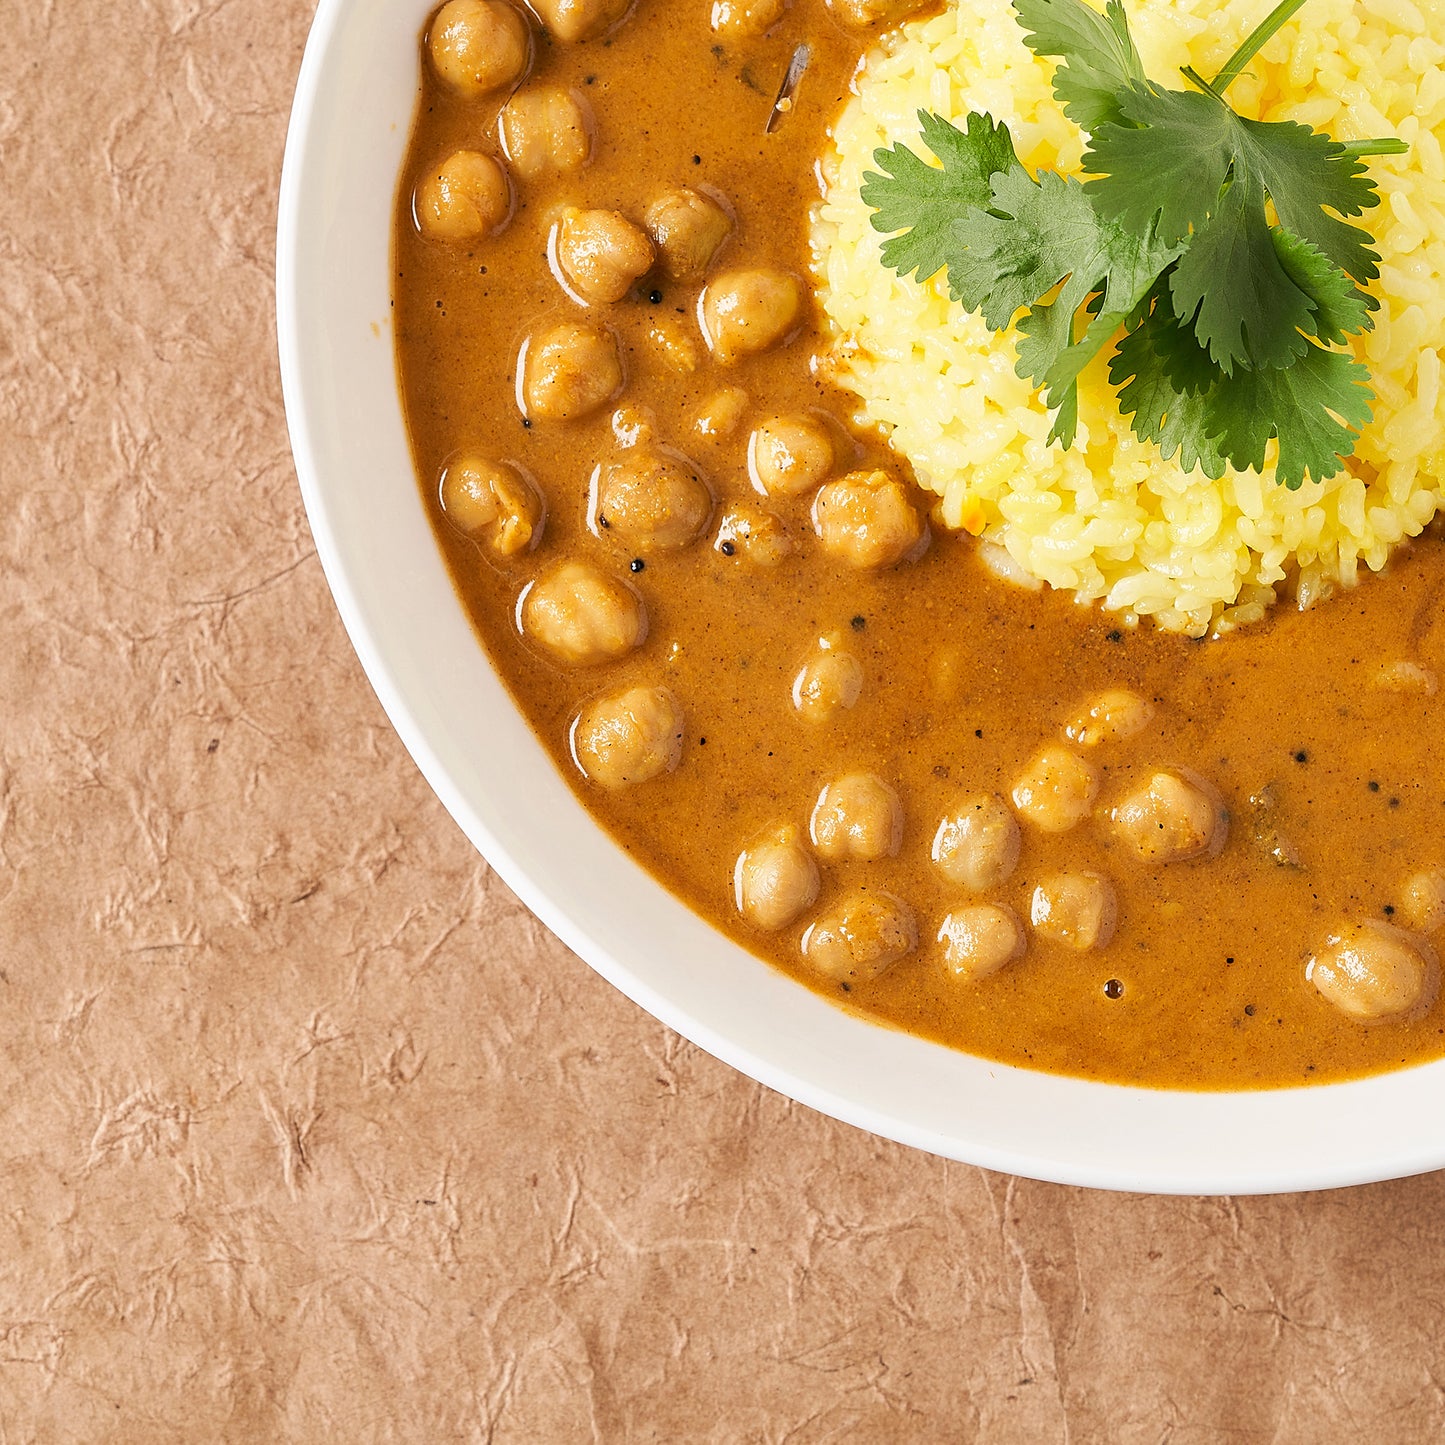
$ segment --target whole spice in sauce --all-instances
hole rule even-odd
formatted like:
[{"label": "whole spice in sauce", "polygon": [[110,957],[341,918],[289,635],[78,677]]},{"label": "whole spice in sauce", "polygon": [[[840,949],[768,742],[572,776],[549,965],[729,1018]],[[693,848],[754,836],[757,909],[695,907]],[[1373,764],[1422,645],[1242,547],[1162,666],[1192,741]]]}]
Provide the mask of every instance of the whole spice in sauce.
[{"label": "whole spice in sauce", "polygon": [[1049,438],[1071,447],[1078,423],[1077,381],[1083,369],[1123,331],[1108,370],[1135,435],[1215,479],[1227,468],[1264,470],[1268,442],[1279,439],[1276,479],[1291,489],[1336,475],[1372,412],[1368,372],[1343,344],[1371,327],[1378,301],[1363,288],[1380,274],[1369,233],[1347,221],[1381,202],[1362,159],[1406,150],[1395,137],[1343,144],[1294,122],[1262,122],[1241,117],[1223,98],[1231,82],[1306,0],[1283,0],[1211,81],[1186,66],[1182,73],[1195,90],[1170,90],[1145,76],[1120,0],[1110,0],[1104,16],[1077,0],[1013,0],[1029,49],[1060,61],[1052,84],[1065,113],[1090,134],[1082,166],[1090,181],[1023,167],[1006,124],[975,111],[960,130],[938,115],[920,111],[923,142],[941,162],[940,170],[901,144],[874,154],[882,173],[867,173],[861,193],[879,232],[894,233],[881,249],[886,265],[924,281],[946,269],[951,297],[1003,333],[1020,311],[1017,371],[1035,385],[1056,414]]}]

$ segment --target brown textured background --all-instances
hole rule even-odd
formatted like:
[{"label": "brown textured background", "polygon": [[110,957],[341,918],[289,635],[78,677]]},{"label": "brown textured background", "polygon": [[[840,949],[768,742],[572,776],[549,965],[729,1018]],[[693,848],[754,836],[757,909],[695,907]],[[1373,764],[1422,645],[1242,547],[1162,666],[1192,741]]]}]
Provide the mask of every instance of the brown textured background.
[{"label": "brown textured background", "polygon": [[761,1090],[656,1025],[552,940],[476,857],[417,775],[373,700],[330,602],[294,487],[271,329],[274,204],[289,100],[312,7],[306,0],[0,0],[0,1341],[0,1442],[750,1441],[1401,1442],[1436,1440],[1445,1426],[1445,1186],[1439,1176],[1317,1197],[1202,1201],[1114,1197],[993,1176],[873,1140]]}]

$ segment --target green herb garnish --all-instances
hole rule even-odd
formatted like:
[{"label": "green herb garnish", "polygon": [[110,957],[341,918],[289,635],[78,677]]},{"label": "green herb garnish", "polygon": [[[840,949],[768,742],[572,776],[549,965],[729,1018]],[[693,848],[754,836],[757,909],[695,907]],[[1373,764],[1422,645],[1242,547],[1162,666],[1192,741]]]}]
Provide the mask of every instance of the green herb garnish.
[{"label": "green herb garnish", "polygon": [[941,164],[934,167],[904,145],[878,151],[862,188],[888,267],[923,281],[946,269],[950,296],[1001,333],[1018,317],[1018,373],[1039,388],[1055,416],[1049,439],[1072,446],[1077,428],[1077,377],[1123,331],[1108,370],[1134,434],[1216,479],[1227,466],[1263,471],[1267,442],[1279,438],[1275,477],[1291,489],[1337,474],[1372,412],[1369,375],[1343,345],[1371,328],[1378,301],[1365,289],[1380,273],[1370,234],[1350,221],[1381,201],[1363,158],[1406,151],[1394,138],[1345,145],[1296,123],[1250,121],[1229,108],[1223,94],[1260,49],[1306,0],[1282,0],[1211,82],[1185,68],[1192,90],[1168,90],[1145,76],[1120,0],[1098,13],[1079,0],[1012,0],[1030,50],[1058,61],[1052,87],[1066,114],[1088,134],[1082,181],[1045,170],[1032,176],[1018,159],[1007,125],[971,112],[962,130],[936,115],[920,111],[923,143]]}]

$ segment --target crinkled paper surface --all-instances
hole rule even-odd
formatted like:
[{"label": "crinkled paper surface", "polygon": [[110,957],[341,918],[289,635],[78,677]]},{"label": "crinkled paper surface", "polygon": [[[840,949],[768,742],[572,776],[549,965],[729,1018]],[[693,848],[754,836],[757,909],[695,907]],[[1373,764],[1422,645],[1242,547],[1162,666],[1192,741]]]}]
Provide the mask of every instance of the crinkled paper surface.
[{"label": "crinkled paper surface", "polygon": [[988,1175],[890,1145],[791,1105],[682,1043],[601,982],[538,925],[471,851],[406,758],[369,691],[329,599],[298,499],[280,405],[271,319],[274,207],[288,103],[310,14],[306,0],[0,0],[0,1290],[0,1443],[737,1441],[1232,1442],[1435,1441],[1445,1426],[1445,1187],[1438,1176],[1316,1197],[1204,1202],[1104,1196]]}]

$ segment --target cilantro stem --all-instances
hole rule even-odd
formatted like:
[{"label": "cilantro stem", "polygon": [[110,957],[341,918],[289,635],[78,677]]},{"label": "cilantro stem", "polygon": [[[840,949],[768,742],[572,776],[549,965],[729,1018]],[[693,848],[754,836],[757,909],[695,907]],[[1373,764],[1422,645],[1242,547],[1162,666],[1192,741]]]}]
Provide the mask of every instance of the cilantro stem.
[{"label": "cilantro stem", "polygon": [[1227,62],[1212,82],[1212,89],[1222,95],[1260,50],[1305,4],[1307,0],[1281,0],[1281,2],[1245,40]]},{"label": "cilantro stem", "polygon": [[1183,77],[1203,93],[1210,95],[1222,104],[1226,103],[1222,94],[1214,85],[1203,77],[1191,66],[1183,66],[1180,73]]},{"label": "cilantro stem", "polygon": [[1408,143],[1395,137],[1389,137],[1345,143],[1341,146],[1346,155],[1357,159],[1375,156],[1407,154],[1410,148]]}]

